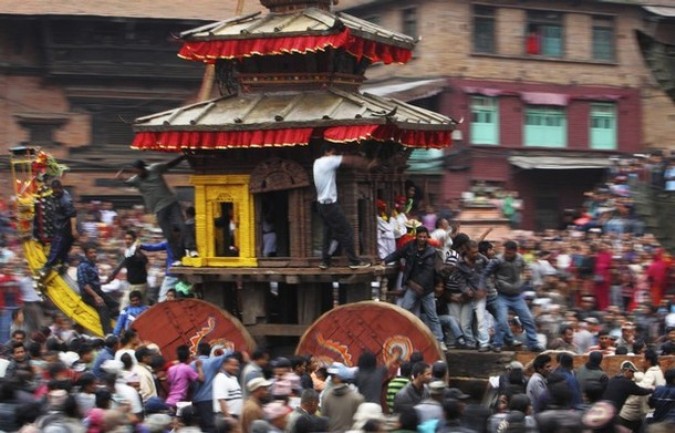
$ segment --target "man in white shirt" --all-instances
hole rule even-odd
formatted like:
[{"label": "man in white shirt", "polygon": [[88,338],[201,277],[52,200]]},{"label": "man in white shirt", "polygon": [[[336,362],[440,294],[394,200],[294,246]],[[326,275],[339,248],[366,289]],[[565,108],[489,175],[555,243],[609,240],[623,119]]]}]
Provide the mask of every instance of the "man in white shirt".
[{"label": "man in white shirt", "polygon": [[233,356],[229,356],[224,359],[220,372],[215,377],[213,383],[213,409],[216,419],[221,418],[239,418],[243,405],[242,390],[237,378],[239,370],[239,362],[237,358]]},{"label": "man in white shirt", "polygon": [[371,170],[377,163],[376,159],[369,161],[359,156],[349,155],[338,155],[335,143],[325,142],[322,147],[322,156],[316,159],[313,166],[314,183],[317,191],[318,211],[324,223],[323,236],[321,269],[327,269],[330,265],[330,248],[331,240],[336,239],[349,259],[351,269],[357,269],[369,267],[370,263],[361,260],[355,253],[353,230],[342,209],[337,202],[336,171],[342,165],[346,165]]}]

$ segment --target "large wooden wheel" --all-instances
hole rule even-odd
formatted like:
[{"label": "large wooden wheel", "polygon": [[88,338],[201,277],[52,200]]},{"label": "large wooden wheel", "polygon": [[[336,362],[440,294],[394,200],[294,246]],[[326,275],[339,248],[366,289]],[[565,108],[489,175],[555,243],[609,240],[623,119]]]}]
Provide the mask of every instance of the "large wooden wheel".
[{"label": "large wooden wheel", "polygon": [[165,358],[171,360],[176,359],[176,348],[181,345],[188,345],[192,354],[196,354],[197,346],[201,341],[206,341],[213,346],[221,346],[226,349],[249,352],[255,348],[255,342],[248,332],[238,319],[213,304],[195,299],[182,299],[158,303],[142,314],[134,321],[133,327],[138,333],[140,338],[157,344]]},{"label": "large wooden wheel", "polygon": [[348,366],[355,366],[361,353],[367,350],[375,354],[379,362],[384,364],[393,359],[400,358],[407,361],[415,350],[423,353],[425,361],[431,362],[444,358],[435,338],[429,329],[420,319],[406,310],[389,303],[372,301],[365,301],[345,305],[333,309],[323,315],[304,333],[296,350],[297,355],[311,355],[328,365],[334,361],[341,362]]}]

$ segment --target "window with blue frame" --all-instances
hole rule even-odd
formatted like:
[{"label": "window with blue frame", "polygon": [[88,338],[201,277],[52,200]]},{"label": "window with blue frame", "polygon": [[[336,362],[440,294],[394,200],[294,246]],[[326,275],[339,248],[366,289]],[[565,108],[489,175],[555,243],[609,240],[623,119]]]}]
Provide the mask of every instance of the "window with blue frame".
[{"label": "window with blue frame", "polygon": [[496,97],[492,97],[477,95],[471,96],[471,114],[470,137],[471,143],[475,145],[497,145],[499,142],[499,123],[498,100]]},{"label": "window with blue frame", "polygon": [[597,150],[616,150],[617,146],[617,112],[615,103],[592,103],[590,111],[590,148]]},{"label": "window with blue frame", "polygon": [[527,16],[527,34],[525,48],[526,55],[539,55],[547,57],[562,58],[564,45],[563,24],[563,14],[557,12],[543,11],[528,11]]},{"label": "window with blue frame", "polygon": [[534,106],[527,106],[525,110],[524,143],[525,147],[538,147],[563,148],[567,146],[567,126],[566,113],[563,107],[541,106]]},{"label": "window with blue frame", "polygon": [[615,39],[614,21],[612,17],[600,16],[593,16],[592,39],[592,56],[593,60],[604,61],[615,61]]}]

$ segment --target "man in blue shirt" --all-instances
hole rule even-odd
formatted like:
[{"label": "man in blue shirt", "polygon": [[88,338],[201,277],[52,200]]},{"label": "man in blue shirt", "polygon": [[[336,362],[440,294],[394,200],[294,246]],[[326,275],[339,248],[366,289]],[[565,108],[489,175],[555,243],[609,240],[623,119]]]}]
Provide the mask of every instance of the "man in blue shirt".
[{"label": "man in blue shirt", "polygon": [[135,319],[141,314],[149,308],[147,305],[143,304],[142,293],[138,290],[134,290],[129,295],[129,305],[123,309],[117,321],[113,334],[119,336],[122,331],[130,329]]},{"label": "man in blue shirt", "polygon": [[209,357],[211,348],[209,343],[203,341],[198,344],[197,350],[198,354],[198,358],[202,363],[202,368],[204,375],[204,379],[193,394],[192,403],[199,417],[199,425],[202,431],[206,433],[213,433],[215,430],[214,422],[213,399],[213,380],[220,370],[225,359],[233,352],[227,351],[221,355],[213,357]]},{"label": "man in blue shirt", "polygon": [[77,271],[77,282],[83,301],[94,308],[98,312],[104,336],[111,333],[111,311],[118,311],[119,304],[102,291],[100,279],[98,270],[96,266],[97,248],[94,244],[88,244],[83,247],[85,258],[78,266]]},{"label": "man in blue shirt", "polygon": [[109,360],[114,360],[115,351],[116,351],[119,344],[119,340],[116,336],[112,335],[107,335],[104,341],[104,346],[98,353],[93,365],[92,371],[97,378],[102,379],[104,378],[105,372],[100,368],[104,363]]}]

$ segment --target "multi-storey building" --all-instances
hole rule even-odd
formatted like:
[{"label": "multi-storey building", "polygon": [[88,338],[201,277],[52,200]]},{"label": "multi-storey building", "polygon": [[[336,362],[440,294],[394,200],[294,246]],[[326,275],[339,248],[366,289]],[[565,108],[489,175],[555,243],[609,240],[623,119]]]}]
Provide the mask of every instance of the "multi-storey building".
[{"label": "multi-storey building", "polygon": [[675,107],[662,76],[669,67],[672,86],[672,58],[665,53],[653,73],[643,57],[645,35],[653,42],[673,43],[673,33],[668,33],[664,24],[675,12],[675,1],[660,1],[656,8],[637,1],[569,0],[475,0],[446,1],[442,0],[343,0],[339,6],[347,12],[389,28],[420,37],[414,59],[400,70],[370,68],[370,92],[396,96],[465,121],[455,133],[454,147],[442,155],[431,155],[443,164],[430,164],[412,176],[424,176],[430,198],[438,203],[447,198],[457,197],[477,182],[518,191],[524,200],[523,227],[533,229],[557,226],[563,209],[579,207],[584,193],[600,181],[612,155],[638,153],[650,148],[675,147]]},{"label": "multi-storey building", "polygon": [[[111,178],[117,170],[140,156],[151,161],[166,157],[158,153],[141,155],[129,148],[133,139],[131,123],[137,117],[180,105],[196,98],[205,69],[191,65],[176,56],[181,45],[175,36],[182,31],[210,21],[215,16],[235,16],[238,1],[218,2],[207,0],[179,0],[160,5],[155,1],[113,2],[70,1],[54,3],[34,0],[20,2],[3,2],[0,6],[0,161],[6,169],[10,147],[28,144],[41,147],[72,168],[63,181],[81,199],[109,199],[120,205],[141,202],[137,192],[123,188]],[[9,195],[9,170],[3,169],[0,174],[0,185],[5,196]],[[245,14],[262,9],[258,2],[243,2]],[[179,173],[169,180],[175,185],[187,185],[187,175]],[[178,191],[188,196],[192,188]]]}]

